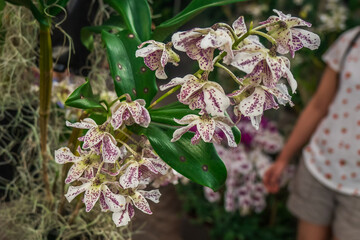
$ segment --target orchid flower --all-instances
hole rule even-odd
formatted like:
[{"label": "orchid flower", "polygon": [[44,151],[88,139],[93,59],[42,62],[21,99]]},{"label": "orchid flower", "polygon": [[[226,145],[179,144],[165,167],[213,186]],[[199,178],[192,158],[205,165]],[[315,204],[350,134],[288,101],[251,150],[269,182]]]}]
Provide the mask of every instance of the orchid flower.
[{"label": "orchid flower", "polygon": [[136,99],[138,100],[120,102],[112,106],[112,109],[111,107],[112,113],[111,124],[115,130],[119,128],[124,124],[128,126],[134,124],[134,123],[138,124],[143,127],[147,127],[150,123],[151,119],[148,110],[144,107],[146,102],[142,99]]},{"label": "orchid flower", "polygon": [[122,154],[120,150],[116,145],[117,144],[114,136],[109,133],[110,127],[109,120],[99,126],[96,123],[92,118],[86,118],[76,123],[71,123],[66,120],[66,126],[71,127],[82,129],[89,129],[89,130],[82,139],[84,141],[83,148],[86,149],[95,148],[99,148],[103,158],[103,161],[107,163],[114,163]]},{"label": "orchid flower", "polygon": [[268,49],[263,46],[259,41],[253,40],[252,42],[235,51],[235,55],[234,59],[231,64],[231,65],[248,74],[245,78],[253,76],[254,77],[258,76],[262,81],[263,85],[270,88],[274,88],[278,82],[281,77],[286,78],[291,88],[293,93],[294,93],[297,87],[297,83],[292,74],[290,70],[290,61],[285,57],[281,56],[277,56]]},{"label": "orchid flower", "polygon": [[97,155],[95,151],[92,150],[88,151],[81,151],[80,147],[77,149],[81,156],[76,156],[71,152],[69,148],[63,147],[55,151],[55,162],[59,164],[64,164],[69,162],[74,163],[69,170],[66,178],[64,183],[70,183],[74,181],[79,179],[83,174],[90,178],[94,176],[94,168],[98,168],[100,164],[101,156]]},{"label": "orchid flower", "polygon": [[224,133],[227,138],[228,145],[231,147],[236,147],[236,143],[231,128],[235,124],[227,117],[215,117],[211,118],[206,114],[201,116],[190,114],[185,116],[181,120],[174,119],[175,122],[182,125],[187,124],[187,126],[179,128],[173,133],[173,137],[170,141],[174,142],[180,139],[182,135],[189,131],[192,127],[196,126],[196,131],[194,136],[191,140],[192,144],[196,144],[200,141],[200,137],[204,142],[209,142],[213,141],[218,142],[220,137],[215,131],[216,128],[218,128]]},{"label": "orchid flower", "polygon": [[[180,59],[178,55],[171,49],[171,44],[166,44],[152,40],[144,42],[138,46],[139,50],[135,52],[136,57],[144,57],[144,62],[152,71],[156,70],[155,74],[157,78],[166,80],[167,76],[164,70],[165,65],[169,62],[173,63],[173,65],[177,66]],[[150,44],[145,47],[143,47],[147,44]]]},{"label": "orchid flower", "polygon": [[168,165],[149,149],[147,148],[143,148],[141,156],[130,156],[120,170],[123,172],[119,180],[121,187],[125,189],[130,188],[134,188],[138,186],[141,181],[142,175],[149,171],[153,174],[166,174],[168,169]]},{"label": "orchid flower", "polygon": [[309,31],[294,27],[304,26],[311,27],[311,24],[299,18],[295,17],[291,17],[291,14],[285,15],[280,10],[272,10],[279,15],[277,16],[271,16],[265,21],[259,24],[269,24],[279,22],[279,24],[275,25],[271,25],[266,28],[269,35],[273,37],[277,41],[278,45],[277,50],[280,54],[285,54],[290,52],[292,57],[294,57],[296,51],[304,47],[314,50],[318,48],[320,44],[320,40],[319,36]]},{"label": "orchid flower", "polygon": [[121,210],[125,208],[125,198],[121,195],[115,194],[107,187],[105,179],[106,179],[105,175],[100,174],[91,180],[83,179],[85,183],[79,186],[70,186],[66,195],[65,196],[70,203],[75,197],[85,191],[84,197],[84,201],[86,208],[86,212],[89,212],[94,206],[99,199],[101,194],[102,201],[106,202],[109,207],[109,209],[113,211],[117,210]]},{"label": "orchid flower", "polygon": [[200,79],[193,75],[189,74],[182,78],[174,78],[167,84],[160,86],[160,89],[163,91],[167,89],[178,85],[182,85],[179,94],[177,95],[178,99],[181,103],[189,105],[190,109],[202,109],[202,113],[205,112],[214,116],[224,116],[226,109],[230,106],[230,102],[223,89],[218,83],[207,80],[207,73],[204,73]]},{"label": "orchid flower", "polygon": [[214,50],[217,49],[227,52],[228,58],[232,59],[233,55],[232,48],[233,41],[231,37],[227,31],[220,28],[216,30],[209,28],[195,28],[189,31],[179,32],[175,33],[172,37],[172,41],[175,49],[185,52],[192,59],[198,61],[200,69],[207,71],[213,71],[213,60]]}]

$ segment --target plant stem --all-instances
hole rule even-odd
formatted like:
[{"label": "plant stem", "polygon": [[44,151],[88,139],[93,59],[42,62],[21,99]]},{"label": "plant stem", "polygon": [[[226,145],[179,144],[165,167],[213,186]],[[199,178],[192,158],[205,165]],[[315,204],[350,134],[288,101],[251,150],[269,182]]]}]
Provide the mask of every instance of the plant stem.
[{"label": "plant stem", "polygon": [[39,61],[40,71],[40,108],[39,112],[40,120],[40,142],[42,162],[42,169],[44,185],[45,185],[46,200],[48,203],[52,203],[53,197],[50,188],[48,173],[48,165],[49,157],[47,153],[47,145],[48,123],[50,111],[50,105],[52,85],[52,46],[50,32],[50,27],[40,24],[40,57]]},{"label": "plant stem", "polygon": [[243,84],[228,68],[223,65],[219,63],[216,63],[215,66],[219,67],[226,71],[234,81],[238,84],[242,86]]},{"label": "plant stem", "polygon": [[275,39],[269,35],[265,33],[259,31],[254,30],[250,31],[251,36],[252,35],[255,34],[261,36],[265,38],[269,41],[274,45],[276,45],[277,44]]},{"label": "plant stem", "polygon": [[153,108],[155,105],[162,101],[162,100],[176,91],[182,86],[179,85],[175,87],[170,90],[163,95],[151,104],[148,108],[149,109]]}]

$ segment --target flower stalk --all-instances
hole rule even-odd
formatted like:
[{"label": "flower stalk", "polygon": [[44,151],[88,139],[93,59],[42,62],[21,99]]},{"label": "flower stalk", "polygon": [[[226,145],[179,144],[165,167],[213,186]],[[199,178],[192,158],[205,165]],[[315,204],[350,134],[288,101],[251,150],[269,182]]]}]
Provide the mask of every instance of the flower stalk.
[{"label": "flower stalk", "polygon": [[40,24],[40,57],[39,61],[40,71],[40,108],[39,112],[40,120],[40,142],[42,162],[42,170],[44,185],[45,185],[46,201],[51,204],[53,197],[50,188],[48,173],[48,165],[49,157],[47,153],[47,145],[48,123],[50,112],[50,107],[52,84],[52,46],[50,32],[50,27]]}]

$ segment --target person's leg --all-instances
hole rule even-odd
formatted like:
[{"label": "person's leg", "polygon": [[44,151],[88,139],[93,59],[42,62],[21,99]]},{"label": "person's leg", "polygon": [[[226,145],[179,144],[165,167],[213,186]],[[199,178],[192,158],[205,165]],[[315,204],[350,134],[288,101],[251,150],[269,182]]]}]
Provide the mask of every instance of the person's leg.
[{"label": "person's leg", "polygon": [[329,240],[330,238],[331,230],[329,226],[316,225],[303,220],[299,220],[298,227],[297,240]]}]

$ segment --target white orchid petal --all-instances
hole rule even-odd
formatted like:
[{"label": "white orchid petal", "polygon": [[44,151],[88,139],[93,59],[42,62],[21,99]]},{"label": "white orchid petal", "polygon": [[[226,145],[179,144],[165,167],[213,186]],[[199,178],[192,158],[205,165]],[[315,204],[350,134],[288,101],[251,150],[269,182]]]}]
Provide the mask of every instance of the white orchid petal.
[{"label": "white orchid petal", "polygon": [[114,194],[106,185],[102,185],[102,187],[101,191],[104,196],[106,204],[109,206],[110,211],[117,212],[125,209],[126,200],[124,196],[118,194]]},{"label": "white orchid petal", "polygon": [[66,180],[65,178],[65,183],[68,184],[78,179],[79,179],[86,169],[87,169],[88,165],[87,165],[83,162],[79,162],[74,164],[73,164],[69,170],[67,176]]},{"label": "white orchid petal", "polygon": [[139,193],[145,197],[145,198],[150,200],[154,202],[155,203],[159,203],[159,201],[161,194],[159,190],[157,189],[155,190],[148,191],[138,190]]},{"label": "white orchid petal", "polygon": [[112,219],[116,226],[117,227],[126,226],[130,221],[131,220],[127,209],[125,209],[119,212],[114,212],[112,215]]},{"label": "white orchid petal", "polygon": [[316,34],[306,30],[302,29],[291,29],[293,37],[297,37],[300,40],[304,47],[314,50],[318,48],[320,45],[320,41],[321,43],[320,37]]},{"label": "white orchid petal", "polygon": [[131,198],[133,203],[138,209],[147,214],[152,214],[150,207],[147,201],[143,195],[141,195],[138,191],[129,197]]},{"label": "white orchid petal", "polygon": [[199,116],[194,114],[189,114],[185,116],[179,120],[178,119],[174,119],[175,122],[182,125],[188,124],[194,121],[199,119]]},{"label": "white orchid petal", "polygon": [[180,77],[174,78],[168,83],[160,86],[160,90],[163,91],[169,88],[171,88],[178,85],[181,85],[187,81],[186,75],[184,78],[178,78]]},{"label": "white orchid petal", "polygon": [[247,32],[247,28],[245,23],[244,18],[245,17],[241,16],[233,22],[232,26],[235,31],[235,34],[240,35],[245,34]]},{"label": "white orchid petal", "polygon": [[231,65],[248,74],[252,72],[258,63],[264,59],[264,54],[260,52],[235,52],[235,56],[231,64]]},{"label": "white orchid petal", "polygon": [[232,131],[230,126],[229,125],[224,123],[224,122],[217,121],[216,123],[216,127],[218,127],[225,135],[227,139],[228,145],[228,146],[232,147],[236,147],[237,145],[235,141],[235,139]]},{"label": "white orchid petal", "polygon": [[104,133],[97,128],[91,128],[86,134],[84,138],[84,141],[83,148],[86,149],[90,148],[101,142],[103,138]]},{"label": "white orchid petal", "polygon": [[81,157],[78,157],[73,154],[70,150],[70,149],[66,147],[63,147],[55,151],[55,162],[59,164],[62,164],[70,162],[77,162],[81,160]]},{"label": "white orchid petal", "polygon": [[218,83],[212,82],[207,84],[203,87],[204,96],[204,100],[206,105],[205,109],[207,113],[211,114],[213,116],[223,116],[226,110],[230,105],[230,101],[229,99],[224,92],[224,91]]},{"label": "white orchid petal", "polygon": [[116,141],[113,136],[109,134],[105,134],[103,138],[102,151],[103,161],[106,163],[115,163],[119,158],[121,154],[121,152],[117,146],[116,145]]},{"label": "white orchid petal", "polygon": [[194,125],[195,127],[196,122],[193,122],[188,125],[189,126],[182,127],[174,131],[173,135],[173,139],[172,137],[171,142],[174,142],[180,139],[182,135],[189,131]]},{"label": "white orchid petal", "polygon": [[67,193],[66,192],[65,196],[69,203],[70,202],[75,198],[75,197],[83,192],[91,186],[91,182],[87,182],[79,186],[70,186]]},{"label": "white orchid petal", "polygon": [[215,121],[211,119],[203,119],[197,123],[197,130],[199,133],[204,142],[209,142],[212,140],[215,130]]},{"label": "white orchid petal", "polygon": [[245,116],[257,116],[263,113],[265,98],[265,94],[264,90],[259,87],[257,87],[252,94],[248,97],[241,101],[240,105],[240,109],[241,113]]},{"label": "white orchid petal", "polygon": [[125,172],[120,178],[119,181],[122,187],[126,189],[129,188],[136,188],[139,184],[139,165],[138,163],[134,161],[133,163],[127,165]]},{"label": "white orchid petal", "polygon": [[84,201],[86,208],[86,212],[89,212],[94,207],[100,196],[100,191],[101,185],[97,185],[91,184],[86,190],[84,196]]},{"label": "white orchid petal", "polygon": [[70,121],[66,121],[66,126],[71,127],[82,129],[90,129],[96,127],[97,127],[97,125],[95,121],[93,119],[89,118],[86,118],[84,119],[79,122],[73,123],[68,122]]}]

